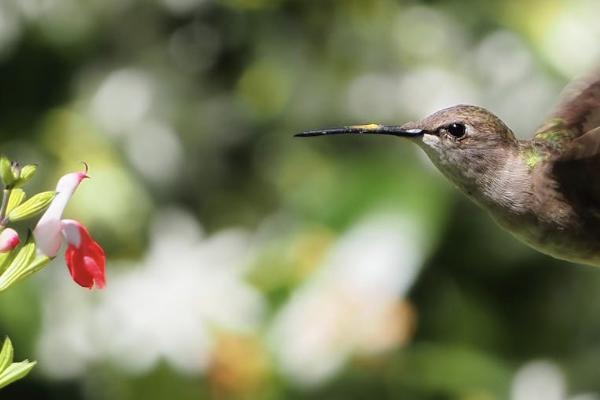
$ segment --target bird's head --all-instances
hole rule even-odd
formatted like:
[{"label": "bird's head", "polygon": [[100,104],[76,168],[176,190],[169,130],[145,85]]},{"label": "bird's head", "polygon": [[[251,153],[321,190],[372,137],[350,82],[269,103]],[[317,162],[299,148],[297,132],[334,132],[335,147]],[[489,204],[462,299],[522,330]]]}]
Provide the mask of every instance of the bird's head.
[{"label": "bird's head", "polygon": [[407,123],[399,126],[374,124],[349,126],[338,128],[303,132],[297,135],[301,137],[342,134],[381,135],[390,135],[407,138],[419,145],[441,172],[465,191],[470,192],[472,186],[478,186],[483,176],[493,175],[493,172],[502,166],[508,155],[518,148],[518,143],[510,129],[495,115],[483,108],[474,106],[459,105],[436,112],[419,121]]}]

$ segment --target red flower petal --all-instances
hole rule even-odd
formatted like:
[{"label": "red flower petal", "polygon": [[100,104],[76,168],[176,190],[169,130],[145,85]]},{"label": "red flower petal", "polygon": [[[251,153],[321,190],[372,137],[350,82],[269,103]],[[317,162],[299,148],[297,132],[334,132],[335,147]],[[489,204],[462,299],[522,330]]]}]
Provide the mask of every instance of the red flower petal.
[{"label": "red flower petal", "polygon": [[105,285],[105,255],[103,250],[99,244],[93,239],[85,227],[77,222],[80,238],[78,245],[69,242],[65,255],[66,262],[70,273],[74,281],[81,286],[91,289],[95,284],[97,288],[103,288]]}]

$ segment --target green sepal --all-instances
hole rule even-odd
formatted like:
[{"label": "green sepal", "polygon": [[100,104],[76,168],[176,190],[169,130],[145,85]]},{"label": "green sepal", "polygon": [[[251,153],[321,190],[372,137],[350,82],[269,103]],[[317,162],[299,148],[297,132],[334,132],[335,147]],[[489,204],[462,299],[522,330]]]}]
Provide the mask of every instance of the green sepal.
[{"label": "green sepal", "polygon": [[30,218],[36,215],[45,209],[52,201],[56,195],[56,191],[47,191],[36,194],[17,207],[8,214],[8,219],[13,222],[14,222]]},{"label": "green sepal", "polygon": [[4,273],[10,262],[14,257],[18,250],[14,249],[13,250],[6,252],[0,253],[0,275]]},{"label": "green sepal", "polygon": [[21,169],[20,165],[16,162],[12,162],[11,165],[11,170],[14,182],[18,181],[20,179],[21,173]]},{"label": "green sepal", "polygon": [[8,202],[6,212],[6,214],[10,214],[10,212],[20,205],[25,198],[26,196],[25,192],[21,189],[12,189],[10,192],[10,196]]},{"label": "green sepal", "polygon": [[34,260],[36,248],[35,243],[31,240],[23,246],[21,248],[15,257],[0,277],[0,291],[5,290],[20,279],[29,274],[30,266]]},{"label": "green sepal", "polygon": [[13,363],[6,368],[0,375],[0,388],[2,388],[13,382],[22,378],[26,376],[36,364],[35,360],[31,362],[27,360],[21,362]]},{"label": "green sepal", "polygon": [[15,186],[21,186],[28,182],[34,175],[37,170],[37,165],[33,164],[28,164],[20,168],[20,174]]},{"label": "green sepal", "polygon": [[4,343],[0,352],[0,374],[12,363],[14,354],[14,350],[10,339],[6,336]]},{"label": "green sepal", "polygon": [[14,351],[11,341],[7,336],[0,351],[0,388],[1,388],[27,375],[31,369],[35,366],[36,362],[32,362],[25,360],[21,362],[13,363]]},{"label": "green sepal", "polygon": [[5,186],[11,186],[15,181],[10,160],[3,155],[0,159],[0,178]]},{"label": "green sepal", "polygon": [[26,267],[19,278],[22,279],[39,271],[49,264],[53,258],[48,257],[44,255],[39,255]]}]

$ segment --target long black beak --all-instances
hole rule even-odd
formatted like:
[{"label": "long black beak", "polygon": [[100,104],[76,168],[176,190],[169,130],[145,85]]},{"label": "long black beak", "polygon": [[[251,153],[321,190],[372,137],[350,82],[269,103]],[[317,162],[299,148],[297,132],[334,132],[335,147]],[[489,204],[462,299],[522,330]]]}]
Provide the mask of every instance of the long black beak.
[{"label": "long black beak", "polygon": [[329,135],[352,134],[367,134],[390,135],[402,137],[416,137],[421,136],[426,132],[421,129],[404,129],[400,126],[396,126],[373,124],[368,124],[366,125],[358,125],[327,129],[306,131],[293,135],[296,137],[309,137]]}]

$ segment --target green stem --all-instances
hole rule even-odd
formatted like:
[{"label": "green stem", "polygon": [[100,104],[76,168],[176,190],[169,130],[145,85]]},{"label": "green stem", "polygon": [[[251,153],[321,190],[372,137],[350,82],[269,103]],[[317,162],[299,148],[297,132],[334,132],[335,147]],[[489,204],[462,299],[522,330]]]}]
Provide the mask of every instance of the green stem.
[{"label": "green stem", "polygon": [[0,206],[0,225],[4,226],[6,222],[5,220],[6,218],[6,213],[10,196],[12,191],[12,189],[4,188],[3,193],[2,202]]}]

